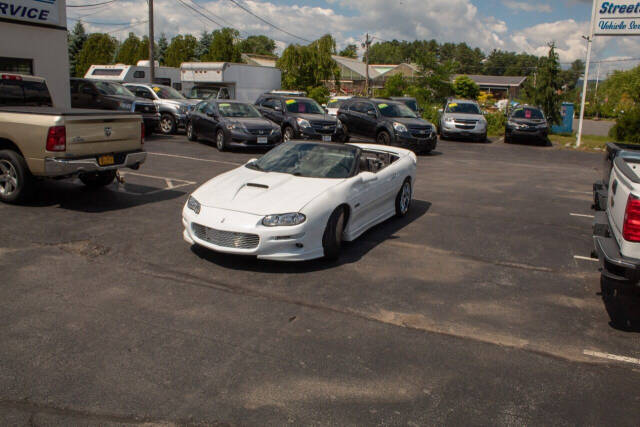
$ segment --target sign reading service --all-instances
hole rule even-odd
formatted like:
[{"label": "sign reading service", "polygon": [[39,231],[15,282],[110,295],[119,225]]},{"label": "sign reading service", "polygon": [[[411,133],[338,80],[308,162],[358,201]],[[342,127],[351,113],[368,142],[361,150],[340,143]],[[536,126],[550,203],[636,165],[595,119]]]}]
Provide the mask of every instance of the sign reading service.
[{"label": "sign reading service", "polygon": [[54,25],[59,25],[59,3],[63,0],[0,0],[0,18]]}]

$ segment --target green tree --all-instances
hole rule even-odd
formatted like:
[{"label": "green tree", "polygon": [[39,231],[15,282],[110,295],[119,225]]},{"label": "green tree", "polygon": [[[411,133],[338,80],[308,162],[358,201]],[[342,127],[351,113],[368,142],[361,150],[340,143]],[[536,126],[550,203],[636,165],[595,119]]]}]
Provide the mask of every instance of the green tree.
[{"label": "green tree", "polygon": [[75,72],[76,76],[84,76],[91,65],[96,64],[109,64],[113,62],[117,45],[116,39],[104,33],[94,33],[89,35],[77,57]]},{"label": "green tree", "polygon": [[319,104],[324,105],[328,102],[330,95],[328,88],[324,86],[318,86],[309,90],[308,95],[311,98],[317,101]]},{"label": "green tree", "polygon": [[476,100],[480,92],[479,87],[472,79],[464,75],[462,75],[457,77],[453,83],[453,90],[456,96],[466,99],[471,99]]},{"label": "green tree", "polygon": [[275,52],[276,46],[275,41],[268,37],[263,35],[252,35],[243,40],[239,44],[239,48],[241,53],[248,53],[255,54],[268,55],[275,56]]},{"label": "green tree", "polygon": [[163,34],[162,32],[161,36],[158,41],[157,59],[161,65],[165,65],[165,56],[168,46],[168,41],[164,32]]},{"label": "green tree", "polygon": [[357,45],[353,44],[348,44],[343,50],[339,52],[339,56],[347,57],[356,59],[358,57],[357,52]]},{"label": "green tree", "polygon": [[395,74],[387,79],[384,86],[383,95],[386,97],[401,96],[405,95],[409,86],[409,82],[406,80],[402,74]]},{"label": "green tree", "polygon": [[81,21],[78,21],[74,27],[73,31],[68,35],[68,46],[69,62],[70,72],[71,76],[76,76],[76,67],[77,63],[78,55],[82,49],[88,37],[86,33],[83,25]]},{"label": "green tree", "polygon": [[[118,63],[126,64],[130,65],[134,65],[141,59],[142,45],[140,38],[136,36],[133,32],[130,32],[127,38],[119,47],[115,60]],[[148,53],[146,56],[148,57]],[[147,48],[148,50],[148,43]]]},{"label": "green tree", "polygon": [[213,31],[211,43],[209,47],[209,51],[205,58],[206,61],[229,62],[241,62],[241,53],[237,41],[239,34],[237,30],[230,28],[221,28],[223,29]]},{"label": "green tree", "polygon": [[178,35],[172,38],[171,42],[167,48],[165,54],[165,62],[168,67],[180,67],[182,62],[186,62],[195,61],[197,58],[195,54],[198,42],[194,36],[190,35]]},{"label": "green tree", "polygon": [[437,55],[433,52],[426,52],[416,60],[419,70],[416,85],[419,89],[415,95],[421,104],[426,103],[430,104],[437,103],[441,103],[447,97],[453,94],[450,78],[456,65],[451,61],[442,62],[438,60]]},{"label": "green tree", "polygon": [[210,48],[213,38],[213,33],[207,32],[208,31],[203,31],[200,36],[195,53],[196,57],[201,60],[207,60],[209,54]]},{"label": "green tree", "polygon": [[556,52],[554,43],[550,43],[548,56],[541,59],[536,79],[536,87],[534,93],[534,103],[542,109],[550,123],[555,124],[561,123],[562,118],[560,113],[561,107],[561,97],[560,95],[562,83],[560,76],[560,71],[559,58]]},{"label": "green tree", "polygon": [[282,70],[282,88],[289,89],[307,90],[323,85],[326,81],[334,80],[338,84],[340,76],[340,70],[336,62],[333,60],[332,55],[336,53],[335,41],[332,36],[326,35],[308,45],[298,45],[294,44],[290,45],[284,50],[282,55],[277,62],[277,67]]}]

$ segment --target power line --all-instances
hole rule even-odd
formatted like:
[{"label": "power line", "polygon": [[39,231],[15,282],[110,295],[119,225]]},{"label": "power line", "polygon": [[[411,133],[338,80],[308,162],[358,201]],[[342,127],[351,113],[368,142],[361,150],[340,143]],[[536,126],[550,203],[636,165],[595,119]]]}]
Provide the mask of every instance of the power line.
[{"label": "power line", "polygon": [[111,0],[100,3],[91,4],[85,5],[66,5],[67,8],[77,8],[92,7],[104,5],[118,1],[119,0]]},{"label": "power line", "polygon": [[[188,0],[192,3],[200,9],[201,9],[206,13],[215,18],[224,22],[229,28],[233,28],[233,24],[232,26],[226,19],[213,13],[206,8],[195,1],[193,0]],[[236,29],[237,31],[242,32],[241,30]]]},{"label": "power line", "polygon": [[145,24],[149,22],[148,20],[144,20],[126,27],[115,30],[113,30],[105,33],[107,34],[111,34],[127,30],[140,25]]},{"label": "power line", "polygon": [[256,18],[275,29],[276,29],[286,34],[298,39],[311,43],[311,40],[306,39],[302,37],[296,35],[270,22],[254,13],[246,7],[241,4],[235,0],[228,0],[235,5]]},{"label": "power line", "polygon": [[199,10],[188,4],[184,1],[182,0],[178,0],[179,3],[188,8],[194,11],[205,18],[206,19],[213,23],[222,28],[224,26],[210,17]]},{"label": "power line", "polygon": [[68,17],[67,19],[69,20],[76,21],[82,21],[83,23],[95,25],[109,26],[112,25],[118,26],[119,25],[131,25],[131,22],[118,23],[108,22],[101,22],[85,21],[81,19]]}]

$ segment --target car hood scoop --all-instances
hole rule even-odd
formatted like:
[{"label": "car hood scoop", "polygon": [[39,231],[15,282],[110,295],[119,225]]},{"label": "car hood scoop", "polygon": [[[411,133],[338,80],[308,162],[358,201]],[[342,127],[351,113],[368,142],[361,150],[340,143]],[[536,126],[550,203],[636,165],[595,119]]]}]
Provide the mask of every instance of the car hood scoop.
[{"label": "car hood scoop", "polygon": [[225,209],[259,215],[297,212],[312,200],[344,180],[340,179],[307,178],[281,173],[255,171],[244,166],[210,180],[194,193],[194,197],[204,206]]}]

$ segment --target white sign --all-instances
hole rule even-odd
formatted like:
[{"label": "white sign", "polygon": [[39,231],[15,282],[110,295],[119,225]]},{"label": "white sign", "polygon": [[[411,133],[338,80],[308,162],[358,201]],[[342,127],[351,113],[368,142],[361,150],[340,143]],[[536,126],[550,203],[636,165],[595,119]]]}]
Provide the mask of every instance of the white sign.
[{"label": "white sign", "polygon": [[596,14],[594,34],[598,36],[609,35],[640,35],[640,1],[623,0],[607,1],[598,0],[596,3]]},{"label": "white sign", "polygon": [[0,18],[31,22],[43,24],[55,25],[59,25],[59,4],[64,0],[0,0]]}]

